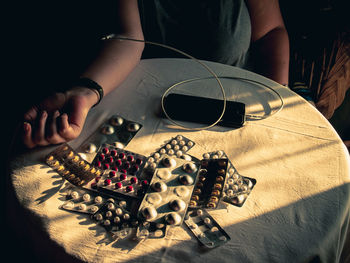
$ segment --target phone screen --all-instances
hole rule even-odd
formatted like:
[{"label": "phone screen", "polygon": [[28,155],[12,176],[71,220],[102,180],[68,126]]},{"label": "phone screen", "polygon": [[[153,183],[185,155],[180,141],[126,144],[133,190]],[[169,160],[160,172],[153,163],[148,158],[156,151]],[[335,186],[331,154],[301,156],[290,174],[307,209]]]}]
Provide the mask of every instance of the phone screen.
[{"label": "phone screen", "polygon": [[[193,122],[210,125],[216,121],[221,114],[224,105],[223,100],[201,97],[179,94],[173,93],[166,96],[164,102],[164,107],[169,117],[175,120]],[[240,102],[230,101],[226,101],[226,109],[222,119],[217,125],[228,127],[242,127],[245,122],[245,104]]]}]

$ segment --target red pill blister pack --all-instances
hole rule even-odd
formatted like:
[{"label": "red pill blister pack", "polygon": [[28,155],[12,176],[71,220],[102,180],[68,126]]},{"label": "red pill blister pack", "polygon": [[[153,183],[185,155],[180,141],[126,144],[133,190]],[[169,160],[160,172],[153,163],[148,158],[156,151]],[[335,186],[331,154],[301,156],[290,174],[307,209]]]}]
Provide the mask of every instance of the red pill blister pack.
[{"label": "red pill blister pack", "polygon": [[149,222],[162,223],[171,226],[176,226],[181,225],[184,216],[187,210],[188,205],[197,177],[198,164],[194,162],[175,157],[171,157],[167,155],[163,155],[157,165],[149,187],[142,201],[138,211],[138,216],[144,220]]},{"label": "red pill blister pack", "polygon": [[104,171],[102,175],[91,180],[86,187],[90,189],[105,193],[112,196],[126,196],[138,198],[142,198],[148,186],[148,181],[139,177],[145,163],[146,157],[142,155],[135,153],[109,145],[105,145],[97,154],[93,161],[93,165]]},{"label": "red pill blister pack", "polygon": [[230,237],[221,227],[208,212],[204,209],[199,209],[195,210],[192,210],[187,213],[184,222],[191,231],[194,234],[201,244],[207,248],[214,248],[224,244],[225,243],[230,240]]},{"label": "red pill blister pack", "polygon": [[205,159],[201,160],[199,169],[198,174],[198,179],[193,192],[189,206],[191,208],[209,208],[213,209],[217,208],[219,202],[222,196],[225,182],[228,163],[228,159],[222,159]]},{"label": "red pill blister pack", "polygon": [[85,160],[66,143],[57,148],[53,151],[47,155],[45,160],[48,165],[52,168],[60,175],[74,185],[79,186],[85,185],[94,178],[102,175],[102,171],[99,169],[93,166]]},{"label": "red pill blister pack", "polygon": [[[226,180],[222,200],[227,203],[240,207],[242,206],[248,197],[256,183],[255,179],[243,176],[238,173],[237,169],[233,166],[232,162],[228,159],[227,177]],[[211,152],[203,155],[203,158],[207,159],[212,158],[227,158],[226,152],[220,150],[218,151]]]},{"label": "red pill blister pack", "polygon": [[119,115],[115,115],[110,117],[107,121],[100,126],[97,131],[92,134],[82,145],[78,147],[77,151],[82,154],[84,154],[84,159],[90,162],[93,160],[96,154],[101,148],[105,144],[113,145],[119,148],[124,148],[132,139],[143,126],[139,123],[125,119]]}]

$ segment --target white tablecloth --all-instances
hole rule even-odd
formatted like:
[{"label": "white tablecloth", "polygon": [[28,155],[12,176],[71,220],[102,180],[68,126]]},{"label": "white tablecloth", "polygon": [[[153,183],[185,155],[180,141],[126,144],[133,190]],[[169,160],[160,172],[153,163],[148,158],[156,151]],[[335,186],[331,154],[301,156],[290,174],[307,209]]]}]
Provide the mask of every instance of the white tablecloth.
[{"label": "white tablecloth", "polygon": [[[173,84],[186,79],[209,76],[208,72],[194,61],[183,59],[154,59],[142,61],[122,85],[103,99],[102,103],[90,112],[81,136],[69,144],[75,149],[110,116],[116,114],[143,124],[142,128],[126,149],[148,156],[165,141],[178,134],[182,134],[201,146],[195,154],[200,154],[204,151],[224,150],[241,175],[257,179],[257,183],[243,207],[222,204],[210,213],[231,237],[230,241],[221,247],[207,251],[201,250],[196,239],[185,226],[170,229],[167,236],[163,239],[138,242],[126,240],[115,242],[109,239],[102,227],[97,226],[86,216],[57,209],[61,203],[63,180],[42,162],[42,158],[56,147],[46,147],[17,157],[12,163],[11,179],[20,207],[26,214],[26,229],[20,230],[30,234],[34,244],[40,244],[39,250],[43,257],[51,255],[52,262],[58,261],[60,252],[87,262],[116,262],[120,261],[135,262],[307,262],[318,259],[322,262],[338,262],[345,241],[349,218],[349,183],[350,179],[349,156],[339,137],[329,123],[316,109],[290,90],[256,74],[226,65],[206,62],[221,78],[228,98],[247,103],[247,113],[260,115],[274,113],[280,105],[280,101],[276,95],[264,87],[236,80],[231,77],[242,77],[260,81],[276,90],[282,97],[285,104],[283,110],[265,120],[249,121],[241,129],[231,129],[220,127],[202,131],[186,131],[172,125],[169,121],[157,117],[162,93]],[[219,98],[221,92],[214,80],[201,80],[178,87],[190,94],[206,95]],[[55,246],[59,252],[53,255],[53,250],[44,246]],[[42,243],[36,240],[45,238]]]}]

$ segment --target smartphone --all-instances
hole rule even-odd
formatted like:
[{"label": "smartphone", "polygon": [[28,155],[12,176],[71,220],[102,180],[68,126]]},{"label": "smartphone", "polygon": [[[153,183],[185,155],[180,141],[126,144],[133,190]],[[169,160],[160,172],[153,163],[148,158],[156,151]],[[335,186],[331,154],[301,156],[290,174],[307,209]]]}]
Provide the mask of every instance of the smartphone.
[{"label": "smartphone", "polygon": [[[217,121],[222,112],[224,104],[222,100],[202,97],[180,94],[173,93],[168,95],[164,98],[164,107],[168,116],[172,119],[180,121],[186,121],[210,125]],[[246,118],[245,113],[245,104],[240,102],[230,101],[226,101],[226,108],[222,120],[216,125],[237,128],[242,127],[245,123]],[[162,117],[164,118],[166,114],[162,113]]]}]

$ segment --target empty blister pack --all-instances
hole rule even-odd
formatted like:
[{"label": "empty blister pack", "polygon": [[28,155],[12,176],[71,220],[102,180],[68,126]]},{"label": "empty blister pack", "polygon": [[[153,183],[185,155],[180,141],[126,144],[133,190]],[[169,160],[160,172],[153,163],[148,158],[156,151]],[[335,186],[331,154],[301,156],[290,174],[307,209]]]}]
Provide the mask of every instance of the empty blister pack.
[{"label": "empty blister pack", "polygon": [[133,217],[129,211],[125,209],[126,208],[111,200],[109,200],[102,205],[98,211],[91,216],[93,220],[94,220],[100,225],[104,227],[107,231],[111,233],[117,238],[123,238],[127,236],[131,233],[132,229],[137,227],[139,223],[137,219]]},{"label": "empty blister pack", "polygon": [[[256,183],[255,179],[243,176],[238,173],[237,169],[233,166],[232,162],[228,158],[228,163],[227,176],[223,193],[222,201],[241,207],[244,203],[251,192]],[[227,154],[223,151],[219,150],[219,151],[212,152],[204,154],[203,156],[205,159],[214,158],[227,158]]]},{"label": "empty blister pack", "polygon": [[52,168],[60,175],[74,185],[78,186],[82,186],[86,184],[94,178],[102,175],[102,171],[97,168],[92,166],[77,153],[67,144],[63,144],[47,155],[45,160],[48,165]]},{"label": "empty blister pack", "polygon": [[104,172],[102,176],[96,177],[85,186],[87,188],[105,193],[112,196],[126,196],[138,198],[142,198],[147,189],[149,182],[139,177],[146,159],[145,156],[111,146],[105,146],[99,151],[94,160],[93,163],[96,167],[100,167]]},{"label": "empty blister pack", "polygon": [[163,223],[159,223],[149,222],[145,221],[140,224],[139,225],[137,228],[136,237],[140,239],[155,238],[164,238],[166,235],[167,229],[167,225]]},{"label": "empty blister pack", "polygon": [[74,189],[70,189],[67,193],[66,198],[67,199],[60,207],[61,209],[71,211],[88,214],[93,214],[97,212],[100,208],[107,200],[106,198],[102,196],[97,193],[91,193],[81,189],[75,188]]},{"label": "empty blister pack", "polygon": [[184,216],[187,210],[188,205],[197,177],[198,165],[194,162],[174,157],[163,155],[158,163],[147,191],[140,205],[138,212],[138,216],[149,222],[164,223],[173,226],[181,225]]},{"label": "empty blister pack", "polygon": [[201,160],[200,165],[198,173],[198,179],[193,192],[189,206],[191,208],[216,208],[222,196],[225,182],[228,163],[228,159],[223,159],[205,159]]},{"label": "empty blister pack", "polygon": [[122,116],[114,115],[98,128],[98,130],[91,135],[77,150],[80,153],[84,154],[84,158],[88,161],[91,162],[94,158],[97,152],[99,151],[103,144],[108,144],[113,145],[119,148],[124,148],[132,139],[136,134],[143,126],[139,123],[125,119]]},{"label": "empty blister pack", "polygon": [[199,209],[193,210],[187,212],[184,222],[187,226],[200,242],[203,245],[207,248],[214,248],[219,246],[225,243],[230,240],[229,236],[205,209]]}]

